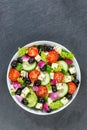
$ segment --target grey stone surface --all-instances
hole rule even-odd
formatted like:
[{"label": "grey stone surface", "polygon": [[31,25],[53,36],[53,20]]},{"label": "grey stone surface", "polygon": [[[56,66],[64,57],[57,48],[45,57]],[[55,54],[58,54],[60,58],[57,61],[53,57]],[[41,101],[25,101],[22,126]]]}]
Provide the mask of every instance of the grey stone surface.
[{"label": "grey stone surface", "polygon": [[[85,0],[29,0],[0,0],[0,130],[87,130],[87,1]],[[82,81],[80,90],[77,97],[69,107],[59,113],[49,116],[39,116],[31,114],[21,109],[13,100],[9,94],[7,87],[6,80],[6,73],[9,62],[12,57],[17,50],[18,47],[21,46],[26,45],[24,44],[38,40],[50,40],[61,43],[61,44],[65,46],[69,49],[74,52],[79,63],[81,69],[82,75]]]}]

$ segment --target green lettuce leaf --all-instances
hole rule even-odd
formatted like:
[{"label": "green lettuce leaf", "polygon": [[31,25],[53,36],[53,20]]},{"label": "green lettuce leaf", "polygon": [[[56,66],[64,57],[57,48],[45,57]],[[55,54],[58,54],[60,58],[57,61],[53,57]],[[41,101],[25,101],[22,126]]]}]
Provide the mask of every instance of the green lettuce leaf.
[{"label": "green lettuce leaf", "polygon": [[18,56],[20,57],[28,53],[28,48],[24,47],[20,48],[18,48]]},{"label": "green lettuce leaf", "polygon": [[67,50],[62,49],[61,53],[60,54],[61,57],[66,58],[72,60],[73,60],[74,56],[75,55],[71,52],[65,51]]},{"label": "green lettuce leaf", "polygon": [[45,51],[41,51],[41,59],[45,62],[47,62],[47,55],[43,52]]}]

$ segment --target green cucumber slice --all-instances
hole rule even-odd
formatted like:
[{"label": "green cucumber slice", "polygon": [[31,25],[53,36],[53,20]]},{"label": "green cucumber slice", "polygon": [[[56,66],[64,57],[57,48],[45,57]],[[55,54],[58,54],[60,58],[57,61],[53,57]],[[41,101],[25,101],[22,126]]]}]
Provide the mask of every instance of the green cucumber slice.
[{"label": "green cucumber slice", "polygon": [[53,102],[49,105],[50,109],[55,110],[53,109],[58,109],[63,106],[62,102],[60,100],[56,100],[58,101]]},{"label": "green cucumber slice", "polygon": [[59,90],[58,91],[60,98],[64,97],[68,92],[68,85],[65,83],[63,83],[63,88]]},{"label": "green cucumber slice", "polygon": [[45,73],[45,77],[42,81],[41,84],[43,85],[47,85],[50,81],[50,75],[49,74],[45,72],[44,75]]},{"label": "green cucumber slice", "polygon": [[59,66],[61,66],[64,71],[67,72],[68,70],[68,64],[64,61],[60,60],[62,61],[58,61]]},{"label": "green cucumber slice", "polygon": [[[30,108],[34,107],[37,103],[37,96],[36,95],[33,91],[31,92],[30,93],[26,98],[27,102],[28,100],[28,105],[26,105]],[[30,89],[30,91],[31,91],[31,90]]]},{"label": "green cucumber slice", "polygon": [[31,70],[35,69],[36,65],[36,62],[35,62],[31,64],[30,64],[27,62],[23,62],[23,69],[27,71],[31,71]]}]

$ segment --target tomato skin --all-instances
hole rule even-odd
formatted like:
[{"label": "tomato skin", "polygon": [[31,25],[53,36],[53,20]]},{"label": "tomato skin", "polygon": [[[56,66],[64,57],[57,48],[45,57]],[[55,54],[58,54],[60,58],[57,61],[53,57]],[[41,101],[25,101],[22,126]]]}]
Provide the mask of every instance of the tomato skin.
[{"label": "tomato skin", "polygon": [[49,63],[55,63],[58,59],[59,55],[58,54],[55,50],[53,50],[49,52],[47,56],[47,59]]},{"label": "tomato skin", "polygon": [[47,87],[43,86],[39,86],[39,91],[36,92],[37,96],[40,97],[46,97],[48,95],[48,91]]},{"label": "tomato skin", "polygon": [[29,73],[29,77],[32,82],[35,82],[37,80],[40,73],[38,70],[34,70]]},{"label": "tomato skin", "polygon": [[39,52],[37,47],[33,46],[32,46],[28,48],[28,55],[32,57],[36,57],[37,56]]},{"label": "tomato skin", "polygon": [[71,82],[69,82],[68,85],[68,92],[69,94],[73,94],[76,90],[77,89],[75,83]]},{"label": "tomato skin", "polygon": [[20,72],[17,70],[13,68],[11,69],[10,70],[8,76],[11,81],[17,81],[17,80],[20,76]]},{"label": "tomato skin", "polygon": [[55,72],[54,74],[54,78],[57,82],[58,83],[62,83],[62,82],[64,78],[64,74],[61,72]]}]

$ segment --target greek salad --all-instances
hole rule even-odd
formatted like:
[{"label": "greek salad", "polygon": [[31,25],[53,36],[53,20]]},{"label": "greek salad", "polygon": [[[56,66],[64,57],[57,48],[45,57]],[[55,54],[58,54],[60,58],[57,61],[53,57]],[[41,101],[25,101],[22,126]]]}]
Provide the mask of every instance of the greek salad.
[{"label": "greek salad", "polygon": [[37,110],[41,110],[43,112],[50,112],[59,109],[63,106],[65,105],[72,99],[73,95],[76,91],[79,84],[79,80],[77,78],[77,72],[74,64],[73,63],[74,56],[73,53],[66,50],[58,45],[57,46],[53,46],[44,44],[42,45],[35,45],[27,47],[18,48],[18,57],[11,62],[11,66],[8,75],[8,77],[11,83],[9,87],[10,87],[10,89],[11,95],[16,97],[19,102],[20,102],[27,107],[28,107],[31,109]]}]

